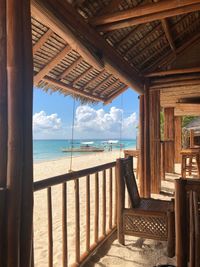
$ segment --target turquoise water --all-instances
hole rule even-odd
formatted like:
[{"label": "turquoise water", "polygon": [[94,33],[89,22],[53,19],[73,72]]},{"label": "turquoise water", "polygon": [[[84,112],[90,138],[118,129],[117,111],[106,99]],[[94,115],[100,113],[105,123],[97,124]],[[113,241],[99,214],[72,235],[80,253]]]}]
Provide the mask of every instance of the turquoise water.
[{"label": "turquoise water", "polygon": [[[33,154],[34,162],[40,161],[44,161],[58,159],[63,157],[67,157],[71,156],[71,152],[63,153],[62,150],[64,148],[70,148],[71,146],[71,140],[34,140],[33,143]],[[89,139],[91,140],[74,140],[73,145],[73,147],[80,147],[81,144],[82,146],[82,142],[91,142],[91,141],[95,142],[91,145],[94,146],[101,147],[105,147],[105,151],[107,151],[111,149],[111,145],[104,142],[109,140],[93,140]],[[122,149],[127,149],[131,147],[136,147],[136,140],[129,140],[125,139],[127,140],[122,140],[117,143],[112,145],[112,150],[119,150],[120,148],[120,144],[122,144]],[[87,153],[78,153],[73,152],[73,156],[77,156],[82,155]]]}]

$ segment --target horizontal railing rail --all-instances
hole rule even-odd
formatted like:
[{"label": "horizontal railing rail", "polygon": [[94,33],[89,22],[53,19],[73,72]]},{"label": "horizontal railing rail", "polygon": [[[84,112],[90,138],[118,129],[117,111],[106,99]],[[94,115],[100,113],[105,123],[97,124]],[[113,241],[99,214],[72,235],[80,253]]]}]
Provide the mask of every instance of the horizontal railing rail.
[{"label": "horizontal railing rail", "polygon": [[[46,191],[47,196],[46,213],[47,226],[45,228],[42,220],[42,230],[38,229],[41,226],[34,224],[34,234],[39,235],[36,239],[34,235],[34,257],[38,255],[38,250],[42,247],[36,243],[41,242],[40,238],[43,236],[48,239],[46,245],[46,258],[46,262],[42,264],[49,267],[54,267],[55,257],[58,261],[58,246],[59,240],[62,245],[61,249],[62,253],[59,257],[62,259],[59,265],[64,267],[69,266],[80,266],[85,263],[97,248],[115,232],[116,228],[116,201],[117,203],[115,171],[116,162],[112,162],[106,164],[49,178],[40,181],[34,182],[34,190],[35,194],[40,194]],[[61,235],[60,239],[56,237],[56,232],[60,229]],[[40,203],[36,202],[40,200],[35,199],[35,204],[40,210]],[[35,265],[37,266],[40,259],[35,259]],[[61,208],[60,215],[57,209]],[[45,211],[42,211],[41,216],[43,216]],[[58,195],[56,190],[60,190]],[[37,215],[38,219],[41,215]],[[56,241],[56,246],[53,245]]]}]

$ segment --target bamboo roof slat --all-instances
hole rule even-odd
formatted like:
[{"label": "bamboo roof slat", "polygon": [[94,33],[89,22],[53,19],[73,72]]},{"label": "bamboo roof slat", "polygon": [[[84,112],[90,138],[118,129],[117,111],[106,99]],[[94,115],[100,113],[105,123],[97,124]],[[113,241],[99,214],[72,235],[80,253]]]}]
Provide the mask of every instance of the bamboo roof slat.
[{"label": "bamboo roof slat", "polygon": [[112,79],[113,79],[113,76],[111,75],[105,79],[98,84],[92,91],[93,93],[96,92],[107,83]]},{"label": "bamboo roof slat", "polygon": [[70,72],[78,66],[82,61],[83,60],[82,57],[80,57],[68,67],[58,78],[58,79],[62,79],[67,76]]},{"label": "bamboo roof slat", "polygon": [[49,29],[40,39],[33,47],[33,54],[42,47],[47,40],[52,34],[53,32]]},{"label": "bamboo roof slat", "polygon": [[104,99],[96,96],[94,95],[88,94],[88,93],[73,87],[64,83],[60,81],[56,81],[53,79],[47,77],[43,77],[43,81],[47,82],[49,84],[55,85],[56,87],[61,88],[65,90],[71,94],[73,95],[74,94],[78,94],[76,95],[82,96],[86,98],[88,98],[95,101],[104,101]]},{"label": "bamboo roof slat", "polygon": [[162,19],[161,22],[162,26],[168,41],[173,52],[174,51],[175,53],[176,49],[173,39],[172,34],[170,30],[170,27],[168,23],[167,19]]},{"label": "bamboo roof slat", "polygon": [[37,74],[34,78],[34,84],[37,85],[40,80],[56,65],[71,51],[71,47],[70,46],[66,46],[66,48],[60,52],[57,56],[38,73]]},{"label": "bamboo roof slat", "polygon": [[73,85],[75,85],[79,83],[79,81],[89,74],[92,70],[92,67],[88,67],[90,68],[85,71],[78,77],[73,81]]}]

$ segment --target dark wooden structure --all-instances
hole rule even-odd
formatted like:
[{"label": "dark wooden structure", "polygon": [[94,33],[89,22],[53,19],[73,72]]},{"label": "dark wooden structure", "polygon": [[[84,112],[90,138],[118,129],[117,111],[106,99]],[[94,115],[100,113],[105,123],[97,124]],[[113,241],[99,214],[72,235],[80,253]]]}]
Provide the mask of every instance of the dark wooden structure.
[{"label": "dark wooden structure", "polygon": [[[132,162],[132,158],[130,157],[125,159],[118,159],[116,167],[117,169],[117,180],[118,196],[117,200],[118,218],[117,222],[118,224],[118,239],[120,243],[124,245],[125,235],[130,235],[158,240],[168,240],[168,253],[169,257],[173,257],[175,254],[175,232],[174,209],[174,201],[167,201],[150,198],[140,198],[133,170]],[[125,188],[126,186],[130,198],[131,208],[125,207]]]},{"label": "dark wooden structure", "polygon": [[176,247],[177,263],[177,267],[196,267],[200,266],[199,250],[200,248],[200,241],[199,210],[200,188],[200,181],[191,179],[177,179],[175,185],[175,195],[176,213],[175,211],[176,217]]},{"label": "dark wooden structure", "polygon": [[[96,102],[100,101],[106,104],[110,102],[129,87],[136,91],[140,94],[140,167],[140,188],[141,196],[150,197],[151,192],[159,192],[161,184],[160,173],[160,158],[159,111],[160,107],[164,108],[166,117],[165,124],[165,163],[166,171],[174,172],[173,165],[177,157],[174,153],[177,149],[175,140],[181,140],[176,134],[177,130],[176,116],[191,115],[200,115],[199,105],[200,67],[199,57],[200,49],[200,0],[164,0],[160,1],[120,0],[70,0],[31,0],[0,0],[0,148],[0,200],[0,227],[5,231],[1,231],[0,254],[0,266],[17,267],[29,267],[32,263],[33,168],[32,155],[32,96],[33,84],[47,91],[57,91],[65,95],[72,95],[86,102]],[[49,218],[51,218],[51,189],[48,189],[49,209]],[[80,258],[77,240],[77,263]],[[98,196],[98,177],[96,177],[96,192]],[[77,222],[77,237],[79,234],[79,226]],[[63,185],[63,196],[65,196],[65,185]],[[96,241],[99,236],[96,231]],[[78,191],[76,196],[78,204]],[[98,218],[96,212],[96,224]],[[63,265],[67,261],[65,257]],[[98,211],[98,200],[96,206]],[[50,252],[50,263],[52,257]]]}]

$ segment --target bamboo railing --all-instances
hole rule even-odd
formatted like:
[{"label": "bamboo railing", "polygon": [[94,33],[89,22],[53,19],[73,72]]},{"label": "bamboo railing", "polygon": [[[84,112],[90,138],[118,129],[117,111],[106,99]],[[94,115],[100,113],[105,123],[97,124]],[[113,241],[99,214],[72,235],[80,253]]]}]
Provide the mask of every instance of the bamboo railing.
[{"label": "bamboo railing", "polygon": [[[47,227],[46,231],[43,235],[48,236],[48,244],[46,248],[47,253],[46,266],[50,267],[54,267],[54,243],[56,235],[54,235],[54,221],[60,220],[54,216],[54,209],[62,208],[60,221],[62,234],[62,264],[59,266],[81,266],[89,259],[96,249],[102,245],[108,238],[116,232],[116,189],[115,170],[116,162],[112,162],[106,164],[78,171],[76,171],[39,181],[34,183],[34,190],[35,194],[39,191],[46,191],[47,197],[46,214],[47,212]],[[60,188],[61,207],[55,206],[53,204],[53,193],[56,186]],[[74,223],[67,224],[69,219],[68,209],[69,201],[74,201]],[[71,235],[73,230],[73,242],[68,240],[69,232]],[[68,194],[70,188],[74,196],[72,200],[71,194]],[[34,247],[37,247],[37,241],[34,237]],[[81,232],[84,228],[84,239],[81,235]],[[34,233],[38,231],[34,226]],[[33,254],[35,255],[36,253],[35,249]]]}]

